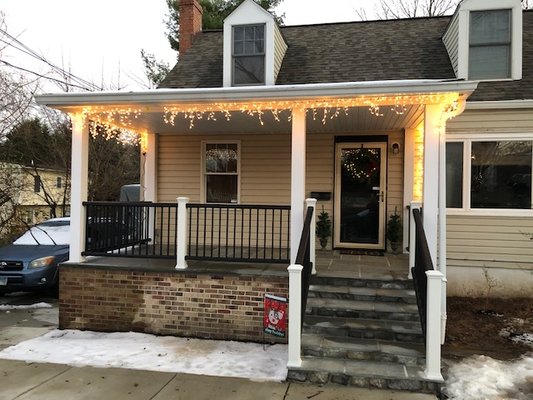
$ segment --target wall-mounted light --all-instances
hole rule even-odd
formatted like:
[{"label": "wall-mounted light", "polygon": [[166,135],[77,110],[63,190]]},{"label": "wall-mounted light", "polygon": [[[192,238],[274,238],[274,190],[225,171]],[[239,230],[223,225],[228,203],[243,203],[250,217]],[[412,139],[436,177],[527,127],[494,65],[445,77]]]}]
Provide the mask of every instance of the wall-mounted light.
[{"label": "wall-mounted light", "polygon": [[397,142],[395,142],[391,144],[391,149],[393,154],[399,154],[400,150],[400,144]]}]

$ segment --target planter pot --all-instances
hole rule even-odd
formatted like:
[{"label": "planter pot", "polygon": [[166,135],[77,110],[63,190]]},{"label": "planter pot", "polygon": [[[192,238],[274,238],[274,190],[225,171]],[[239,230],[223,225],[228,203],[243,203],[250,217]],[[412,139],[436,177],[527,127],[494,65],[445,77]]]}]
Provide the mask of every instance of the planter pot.
[{"label": "planter pot", "polygon": [[328,240],[327,238],[320,238],[320,243],[322,251],[323,250],[325,250],[327,246]]},{"label": "planter pot", "polygon": [[401,249],[401,242],[390,242],[390,247],[393,253],[396,254],[400,253]]}]

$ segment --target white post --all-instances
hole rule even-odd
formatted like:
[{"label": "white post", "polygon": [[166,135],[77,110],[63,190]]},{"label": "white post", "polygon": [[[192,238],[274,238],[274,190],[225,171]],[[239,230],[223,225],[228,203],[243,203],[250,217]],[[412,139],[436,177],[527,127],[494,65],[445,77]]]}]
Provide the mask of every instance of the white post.
[{"label": "white post", "polygon": [[317,200],[313,198],[307,198],[306,201],[306,207],[313,207],[313,213],[310,226],[310,261],[312,264],[312,274],[315,275],[316,273],[316,265],[315,267],[316,261],[316,206]]},{"label": "white post", "polygon": [[305,109],[292,109],[292,137],[291,164],[291,190],[290,245],[290,255],[291,265],[296,262],[297,253],[304,222],[305,188],[306,173],[305,175],[306,159],[306,114]]},{"label": "white post", "polygon": [[289,277],[289,315],[288,338],[288,358],[287,367],[300,367],[302,362],[301,357],[301,310],[302,306],[301,297],[302,292],[301,281],[301,277],[303,265],[292,264],[288,267]]},{"label": "white post", "polygon": [[433,265],[437,266],[437,240],[438,224],[439,162],[439,145],[442,113],[441,106],[437,105],[425,105],[424,130],[424,163],[423,196],[424,228]]},{"label": "white post", "polygon": [[413,214],[413,210],[416,209],[420,210],[421,206],[421,202],[410,202],[409,222],[409,266],[408,277],[412,279],[412,269],[415,265],[416,243],[416,226]]},{"label": "white post", "polygon": [[441,295],[443,275],[437,271],[426,271],[427,281],[426,337],[426,366],[424,374],[427,379],[438,381],[443,381],[441,370]]},{"label": "white post", "polygon": [[446,293],[446,279],[447,275],[446,271],[447,263],[447,243],[446,232],[447,228],[446,213],[446,141],[445,128],[440,129],[439,152],[439,202],[438,206],[439,210],[438,219],[438,237],[439,241],[438,246],[438,269],[443,275],[442,283],[441,316],[441,343],[444,344],[447,318]]},{"label": "white post", "polygon": [[[147,133],[142,141],[141,156],[141,161],[143,164],[141,168],[142,172],[142,189],[143,201],[157,202],[157,135],[153,133]],[[149,232],[148,233],[152,243],[155,243],[155,224],[154,213],[150,213],[150,217],[148,223]]]},{"label": "white post", "polygon": [[[404,205],[409,205],[414,198],[414,170],[415,148],[415,134],[416,130],[411,128],[412,129],[405,129],[404,152],[404,192],[403,197]],[[407,222],[410,218],[410,210],[405,206],[403,232],[404,253],[407,252],[405,244],[409,242],[410,233],[409,230],[409,225]]]},{"label": "white post", "polygon": [[175,269],[185,269],[188,267],[187,262],[185,258],[187,253],[187,213],[186,206],[189,200],[189,197],[177,197],[178,207],[177,214],[178,226],[176,227],[177,233],[176,243],[177,263]]},{"label": "white post", "polygon": [[85,250],[86,218],[86,211],[82,204],[83,202],[87,201],[88,183],[88,158],[89,136],[89,130],[87,122],[83,116],[75,114],[71,114],[72,127],[71,190],[70,223],[70,233],[71,239],[69,253],[69,262],[84,262],[85,260],[81,253]]}]

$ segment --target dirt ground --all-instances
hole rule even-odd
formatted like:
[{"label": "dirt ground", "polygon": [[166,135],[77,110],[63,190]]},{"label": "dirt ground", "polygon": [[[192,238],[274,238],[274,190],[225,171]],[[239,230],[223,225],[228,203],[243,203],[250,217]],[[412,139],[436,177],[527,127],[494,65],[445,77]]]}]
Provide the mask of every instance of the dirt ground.
[{"label": "dirt ground", "polygon": [[446,342],[443,349],[443,357],[450,359],[461,358],[476,354],[482,354],[500,360],[508,360],[520,357],[523,354],[533,352],[533,300],[524,298],[514,299],[478,299],[453,297],[448,299],[448,310],[447,333]]}]

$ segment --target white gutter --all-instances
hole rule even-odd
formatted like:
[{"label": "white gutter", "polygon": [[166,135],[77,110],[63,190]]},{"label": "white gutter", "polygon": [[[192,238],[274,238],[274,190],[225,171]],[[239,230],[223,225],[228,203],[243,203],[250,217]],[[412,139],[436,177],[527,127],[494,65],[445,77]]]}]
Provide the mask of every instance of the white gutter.
[{"label": "white gutter", "polygon": [[382,81],[292,85],[205,88],[183,89],[162,89],[134,92],[125,92],[121,91],[109,92],[68,93],[35,95],[38,104],[52,107],[112,104],[142,104],[195,103],[231,101],[268,100],[290,100],[321,97],[350,97],[379,95],[420,94],[455,92],[471,94],[476,88],[478,83],[473,81],[421,80],[402,80],[398,81]]}]

